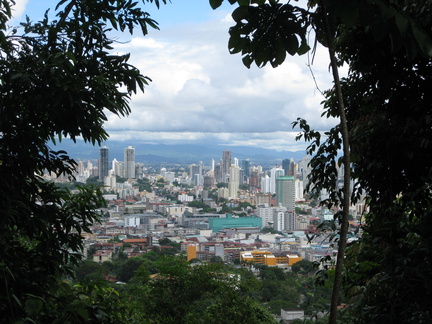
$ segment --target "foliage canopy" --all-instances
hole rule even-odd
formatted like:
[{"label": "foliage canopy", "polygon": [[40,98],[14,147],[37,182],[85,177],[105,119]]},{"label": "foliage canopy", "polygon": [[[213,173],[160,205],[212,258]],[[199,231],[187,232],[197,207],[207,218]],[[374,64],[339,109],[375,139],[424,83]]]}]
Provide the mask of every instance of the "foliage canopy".
[{"label": "foliage canopy", "polygon": [[[149,28],[157,28],[157,23],[134,2],[124,0],[90,1],[72,0],[59,2],[52,15],[48,10],[41,21],[33,22],[29,18],[18,27],[9,29],[7,24],[11,16],[12,1],[0,0],[0,191],[2,198],[0,205],[0,291],[0,312],[4,322],[25,321],[48,322],[55,320],[68,320],[76,315],[61,310],[71,302],[63,295],[75,293],[59,281],[62,276],[71,274],[70,265],[78,262],[83,243],[81,233],[89,230],[89,225],[98,220],[97,209],[104,205],[101,193],[94,187],[79,187],[79,194],[75,195],[44,180],[44,174],[63,174],[72,179],[76,163],[65,152],[52,150],[48,145],[49,141],[55,142],[65,137],[75,140],[79,137],[88,143],[99,144],[109,137],[103,127],[107,111],[123,117],[131,111],[128,103],[132,94],[143,90],[149,79],[128,62],[130,56],[112,54],[113,40],[108,37],[111,30],[124,31],[131,33],[137,28],[146,35]],[[92,315],[82,310],[80,319],[90,319]],[[147,0],[142,3],[153,2],[158,6],[166,0]]]},{"label": "foliage canopy", "polygon": [[[339,124],[323,134],[312,129],[306,121],[300,118],[294,123],[302,128],[303,132],[299,137],[311,142],[307,150],[313,156],[311,163],[310,190],[317,192],[327,188],[331,197],[324,204],[338,206],[349,198],[337,185],[338,168],[343,160],[338,157],[343,145],[349,142],[348,150],[344,149],[344,159],[351,155],[348,167],[353,171],[352,178],[355,182],[350,199],[352,203],[364,201],[368,208],[363,238],[348,249],[348,263],[345,269],[348,293],[352,297],[350,310],[355,314],[350,320],[360,323],[377,322],[420,323],[430,318],[431,298],[423,298],[414,292],[422,291],[429,296],[432,292],[431,280],[426,273],[432,258],[431,241],[429,233],[432,195],[430,188],[432,181],[431,129],[432,111],[430,94],[432,57],[431,19],[432,1],[364,0],[347,1],[339,0],[308,0],[308,8],[300,8],[289,1],[267,0],[228,0],[232,4],[239,4],[232,14],[236,24],[230,29],[229,49],[233,53],[240,53],[247,68],[253,63],[260,67],[268,63],[275,67],[285,60],[286,54],[302,54],[307,48],[304,41],[309,29],[313,29],[316,36],[315,43],[308,46],[313,49],[318,42],[329,49],[330,57],[337,59],[336,65],[346,64],[349,68],[348,76],[340,81],[341,87],[338,93],[338,78],[334,77],[335,87],[325,93],[323,117],[341,117]],[[219,7],[224,0],[209,0],[213,8]],[[343,139],[345,127],[349,136]]]}]

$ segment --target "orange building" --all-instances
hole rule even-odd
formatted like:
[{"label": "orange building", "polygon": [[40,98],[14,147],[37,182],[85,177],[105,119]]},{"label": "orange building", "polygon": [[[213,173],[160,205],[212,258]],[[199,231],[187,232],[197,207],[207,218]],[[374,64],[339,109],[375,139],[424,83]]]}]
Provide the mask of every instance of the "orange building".
[{"label": "orange building", "polygon": [[255,251],[245,251],[240,253],[240,259],[241,263],[245,263],[252,262],[255,264],[261,264],[271,266],[275,266],[278,264],[283,264],[291,266],[295,263],[302,260],[300,256],[296,254],[290,254],[286,252],[276,253],[274,254],[269,251],[253,250]]},{"label": "orange building", "polygon": [[187,247],[187,261],[190,261],[192,259],[196,259],[197,257],[197,245],[195,244],[189,244]]}]

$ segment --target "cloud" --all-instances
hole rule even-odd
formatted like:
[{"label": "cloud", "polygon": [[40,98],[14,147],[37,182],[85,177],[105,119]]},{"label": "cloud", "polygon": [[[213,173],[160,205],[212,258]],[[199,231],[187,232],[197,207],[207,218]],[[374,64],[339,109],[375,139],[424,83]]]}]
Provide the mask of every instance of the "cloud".
[{"label": "cloud", "polygon": [[[308,56],[297,57],[287,56],[286,62],[275,70],[269,66],[260,69],[253,65],[249,70],[242,64],[241,55],[230,55],[228,51],[228,31],[233,22],[228,11],[219,10],[213,11],[208,7],[207,22],[199,12],[201,19],[181,24],[171,23],[165,27],[161,19],[160,30],[150,30],[150,34],[145,37],[134,36],[124,39],[128,35],[117,36],[119,42],[115,44],[114,53],[131,53],[130,63],[139,68],[143,74],[150,77],[152,81],[143,94],[134,95],[130,103],[132,112],[127,118],[119,118],[107,112],[108,120],[105,125],[112,140],[140,140],[147,143],[162,143],[166,144],[187,143],[253,146],[281,150],[303,150],[306,144],[294,141],[298,130],[292,130],[292,122],[301,117],[306,119],[316,130],[328,130],[336,121],[321,118],[322,108],[320,104],[323,98],[315,83],[308,65]],[[328,69],[328,55],[324,49],[318,49],[312,69],[317,83],[321,90],[331,87],[331,76]],[[16,7],[24,8],[26,1],[19,0]],[[162,18],[164,7],[157,13]],[[194,1],[190,1],[191,5],[196,5]]]},{"label": "cloud", "polygon": [[12,15],[14,18],[15,19],[20,19],[23,14],[25,11],[28,0],[15,0],[15,5],[12,6]]},{"label": "cloud", "polygon": [[218,133],[204,132],[168,132],[138,131],[122,130],[120,131],[114,131],[110,132],[110,139],[116,141],[122,141],[127,142],[133,140],[138,140],[144,144],[188,144],[192,143],[200,145],[204,145],[210,143],[228,148],[232,146],[259,147],[283,151],[296,151],[305,150],[307,144],[303,141],[295,142],[295,138],[299,132],[293,131],[286,132],[250,133],[232,133],[222,132]]}]

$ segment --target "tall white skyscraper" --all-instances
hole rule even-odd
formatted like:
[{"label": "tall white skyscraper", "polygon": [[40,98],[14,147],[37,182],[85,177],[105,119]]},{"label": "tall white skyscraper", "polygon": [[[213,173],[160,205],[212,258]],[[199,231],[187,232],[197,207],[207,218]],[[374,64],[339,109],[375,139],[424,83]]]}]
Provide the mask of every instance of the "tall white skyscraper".
[{"label": "tall white skyscraper", "polygon": [[124,149],[124,177],[129,179],[133,179],[136,177],[135,174],[135,150],[132,146],[128,146],[128,147]]},{"label": "tall white skyscraper", "polygon": [[230,174],[228,186],[229,192],[229,196],[234,199],[237,198],[238,194],[240,177],[240,168],[234,164],[232,164],[230,170]]},{"label": "tall white skyscraper", "polygon": [[276,181],[277,177],[283,176],[285,175],[285,171],[280,167],[276,167],[278,168],[272,168],[270,171],[270,187],[269,192],[273,194],[277,193],[276,192]]},{"label": "tall white skyscraper", "polygon": [[261,192],[264,193],[269,193],[270,191],[270,177],[266,174],[265,176],[261,178]]}]

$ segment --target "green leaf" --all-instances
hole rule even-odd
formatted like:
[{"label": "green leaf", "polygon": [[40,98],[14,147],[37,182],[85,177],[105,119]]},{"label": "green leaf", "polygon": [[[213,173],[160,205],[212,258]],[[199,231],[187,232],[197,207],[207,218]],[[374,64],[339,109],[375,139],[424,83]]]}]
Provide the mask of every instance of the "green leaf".
[{"label": "green leaf", "polygon": [[77,314],[85,321],[87,321],[89,320],[89,316],[88,311],[83,307],[79,306],[74,309]]},{"label": "green leaf", "polygon": [[39,313],[42,309],[44,303],[42,299],[37,299],[34,298],[26,300],[25,305],[25,307],[24,307],[27,313],[31,316],[33,316]]}]

